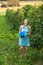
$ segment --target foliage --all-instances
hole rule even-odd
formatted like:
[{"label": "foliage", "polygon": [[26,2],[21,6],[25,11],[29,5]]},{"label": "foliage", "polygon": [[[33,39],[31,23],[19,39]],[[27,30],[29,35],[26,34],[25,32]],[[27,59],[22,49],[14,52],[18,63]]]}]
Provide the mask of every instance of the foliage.
[{"label": "foliage", "polygon": [[[4,15],[0,15],[0,65],[43,65],[43,14],[42,16],[43,12],[43,5],[42,5],[39,7],[26,6],[19,10],[15,11],[11,10],[7,10],[6,15],[6,16],[5,18],[5,13]],[[25,57],[25,53],[23,51],[23,57],[21,60],[19,57],[19,51],[18,38],[19,40],[18,30],[20,25],[24,23],[23,22],[25,18],[27,18],[29,22],[29,23],[31,26],[31,34],[30,39],[31,45],[28,50],[28,55],[29,56]],[[6,18],[7,16],[7,20]]]},{"label": "foliage", "polygon": [[16,29],[18,31],[20,25],[23,24],[24,19],[27,18],[31,27],[31,34],[30,38],[31,46],[35,48],[41,49],[43,46],[43,14],[42,16],[43,12],[43,5],[42,5],[38,7],[30,6],[31,5],[27,5],[25,6],[21,9],[16,11],[11,10],[7,10],[6,15],[6,16],[9,21],[9,22],[13,23],[14,29]]}]

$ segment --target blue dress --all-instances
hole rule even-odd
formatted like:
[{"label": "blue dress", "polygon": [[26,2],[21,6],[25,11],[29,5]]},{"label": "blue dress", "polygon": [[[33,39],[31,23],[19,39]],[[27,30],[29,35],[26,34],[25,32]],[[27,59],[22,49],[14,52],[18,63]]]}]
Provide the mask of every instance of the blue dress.
[{"label": "blue dress", "polygon": [[[30,40],[28,36],[27,36],[23,38],[19,37],[19,46],[30,46]],[[22,32],[25,31],[25,32],[29,32],[29,28],[28,27],[24,27],[24,25],[22,25]]]}]

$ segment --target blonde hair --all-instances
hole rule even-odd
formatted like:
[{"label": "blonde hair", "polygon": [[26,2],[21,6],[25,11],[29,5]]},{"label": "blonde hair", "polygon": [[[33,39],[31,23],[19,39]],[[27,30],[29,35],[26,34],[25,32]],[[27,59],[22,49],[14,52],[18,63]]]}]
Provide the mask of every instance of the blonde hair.
[{"label": "blonde hair", "polygon": [[24,19],[24,22],[26,20],[28,23],[28,19],[25,19]]}]

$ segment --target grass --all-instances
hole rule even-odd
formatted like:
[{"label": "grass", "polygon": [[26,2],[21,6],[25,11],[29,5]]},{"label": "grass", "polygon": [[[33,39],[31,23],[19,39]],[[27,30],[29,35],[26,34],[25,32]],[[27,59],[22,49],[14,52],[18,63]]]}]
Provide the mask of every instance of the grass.
[{"label": "grass", "polygon": [[7,13],[3,12],[0,12],[0,16],[5,15]]},{"label": "grass", "polygon": [[[39,56],[39,51],[36,49],[32,49],[34,48],[29,47],[28,52],[28,57],[24,57],[21,59],[19,57],[19,52],[18,39],[18,33],[15,33],[15,30],[13,29],[13,25],[7,21],[6,16],[5,18],[5,13],[1,13],[0,16],[0,65],[35,65],[33,61],[34,59],[36,63],[37,56],[38,58],[37,54],[37,52]],[[40,65],[43,65],[43,64],[40,63]],[[24,56],[24,52],[23,55]],[[39,65],[39,64],[38,63],[38,65]]]}]

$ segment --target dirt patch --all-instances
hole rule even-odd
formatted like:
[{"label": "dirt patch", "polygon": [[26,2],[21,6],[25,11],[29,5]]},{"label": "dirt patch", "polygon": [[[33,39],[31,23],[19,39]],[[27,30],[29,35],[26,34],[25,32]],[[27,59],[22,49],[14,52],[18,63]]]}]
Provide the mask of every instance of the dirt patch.
[{"label": "dirt patch", "polygon": [[[11,9],[15,10],[20,9],[26,5],[38,6],[39,5],[43,4],[43,2],[41,1],[20,1],[19,4],[20,2],[20,6],[14,6],[5,8],[3,7],[4,8],[0,7],[0,12],[6,12],[7,9]],[[1,7],[1,2],[0,5]]]}]

